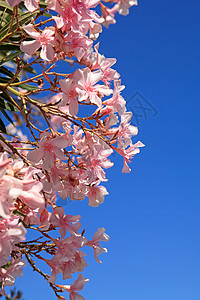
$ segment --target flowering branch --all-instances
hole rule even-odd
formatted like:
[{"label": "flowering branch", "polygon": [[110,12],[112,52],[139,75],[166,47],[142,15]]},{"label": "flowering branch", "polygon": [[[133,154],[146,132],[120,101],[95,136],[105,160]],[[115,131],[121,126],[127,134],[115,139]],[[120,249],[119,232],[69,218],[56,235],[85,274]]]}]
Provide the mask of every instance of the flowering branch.
[{"label": "flowering branch", "polygon": [[[100,264],[99,255],[108,249],[101,247],[101,243],[110,240],[103,227],[98,229],[90,240],[84,235],[85,229],[81,230],[80,215],[66,215],[64,209],[56,204],[57,197],[79,201],[88,198],[90,206],[97,207],[103,203],[108,191],[102,184],[107,181],[106,170],[115,164],[108,158],[115,151],[124,158],[123,173],[130,172],[129,164],[132,158],[144,145],[140,142],[133,144],[132,139],[138,132],[137,128],[130,124],[132,114],[126,110],[126,102],[121,93],[124,88],[121,84],[120,75],[112,67],[117,60],[111,58],[107,58],[99,53],[99,44],[94,44],[102,30],[102,26],[108,26],[116,22],[114,17],[117,12],[124,15],[128,14],[130,6],[137,5],[137,1],[121,0],[109,1],[109,5],[99,0],[72,0],[68,1],[50,0],[43,1],[31,0],[2,0],[2,11],[4,18],[0,26],[0,46],[2,50],[2,57],[0,63],[0,109],[1,113],[0,126],[0,268],[1,294],[6,295],[5,286],[14,284],[16,276],[21,274],[25,258],[34,271],[38,272],[49,284],[58,299],[65,299],[61,294],[68,291],[70,300],[84,299],[79,293],[87,281],[81,273],[87,265],[85,258],[84,247],[89,247],[93,249],[95,260]],[[58,274],[62,274],[64,280],[70,279],[75,272],[80,274],[72,285],[60,285],[56,283]],[[50,275],[46,274],[36,266],[39,260],[50,267]],[[30,241],[27,234],[32,229],[40,236]],[[67,74],[57,72],[60,62],[67,67]],[[95,11],[98,6],[101,10],[101,16]]]}]

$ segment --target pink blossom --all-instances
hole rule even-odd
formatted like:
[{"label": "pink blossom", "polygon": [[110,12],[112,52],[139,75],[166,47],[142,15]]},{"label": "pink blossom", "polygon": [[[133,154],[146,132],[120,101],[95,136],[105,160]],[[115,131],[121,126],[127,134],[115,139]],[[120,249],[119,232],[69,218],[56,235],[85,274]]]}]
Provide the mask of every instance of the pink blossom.
[{"label": "pink blossom", "polygon": [[10,207],[12,210],[13,204],[13,200],[17,198],[21,193],[23,188],[22,182],[16,178],[6,175],[5,174],[1,180],[0,178],[0,196],[1,194],[0,203],[0,216],[4,218],[8,218],[10,214]]},{"label": "pink blossom", "polygon": [[[36,10],[40,9],[39,5],[37,0],[24,0],[24,4],[28,11],[33,12]],[[8,4],[12,7],[13,7],[19,4],[22,0],[6,0]]]},{"label": "pink blossom", "polygon": [[8,258],[10,254],[12,248],[11,243],[11,238],[9,234],[8,233],[8,229],[6,225],[0,224],[0,264],[1,266],[7,263]]},{"label": "pink blossom", "polygon": [[77,91],[74,89],[78,86],[77,85],[72,79],[68,78],[66,79],[62,79],[59,81],[61,88],[62,91],[64,92],[63,97],[63,104],[65,103],[69,105],[69,113],[72,115],[77,115],[78,111],[78,103],[77,99],[78,95]]},{"label": "pink blossom", "polygon": [[75,216],[69,215],[65,215],[64,210],[62,207],[57,207],[54,209],[54,213],[51,215],[50,222],[53,226],[59,227],[59,231],[62,239],[66,236],[66,231],[67,229],[70,233],[77,232],[80,228],[80,223],[77,222],[81,219],[80,215]]},{"label": "pink blossom", "polygon": [[122,85],[121,84],[121,80],[115,80],[114,83],[114,90],[112,98],[108,99],[109,100],[104,101],[104,104],[110,107],[110,106],[114,108],[115,111],[119,113],[119,115],[123,115],[121,114],[125,113],[126,109],[125,104],[126,106],[126,101],[124,99],[121,95],[121,91],[126,87]]},{"label": "pink blossom", "polygon": [[118,143],[118,148],[126,148],[132,143],[131,138],[139,133],[137,127],[131,125],[129,122],[131,120],[132,116],[132,112],[125,112],[121,117],[121,122],[117,133]]},{"label": "pink blossom", "polygon": [[140,152],[140,147],[144,147],[145,145],[139,141],[137,143],[133,144],[132,144],[126,149],[116,149],[117,152],[124,157],[124,165],[122,171],[122,173],[129,173],[131,170],[128,164],[131,161],[132,157]]},{"label": "pink blossom", "polygon": [[105,187],[101,186],[93,186],[92,188],[91,186],[87,195],[89,199],[89,205],[93,207],[97,207],[104,202],[104,196],[109,194],[106,189]]},{"label": "pink blossom", "polygon": [[113,8],[109,8],[102,4],[101,3],[101,7],[102,15],[104,19],[103,23],[101,24],[108,28],[109,25],[111,24],[115,24],[116,22],[115,17],[114,19],[115,15],[115,11],[116,12],[118,7],[116,7],[116,4]]},{"label": "pink blossom", "polygon": [[89,279],[85,279],[82,274],[79,274],[78,279],[71,285],[64,285],[63,288],[67,291],[69,292],[69,296],[70,300],[83,300],[86,298],[82,297],[79,293],[76,292],[82,290],[85,284],[85,283],[89,281]]},{"label": "pink blossom", "polygon": [[29,36],[33,38],[34,40],[22,42],[20,46],[21,51],[22,51],[29,55],[33,55],[41,46],[42,48],[40,54],[41,58],[48,61],[52,61],[54,58],[54,51],[52,46],[54,39],[54,28],[49,27],[49,28],[43,30],[42,34],[35,30],[32,24],[27,25],[22,28],[27,32]]},{"label": "pink blossom", "polygon": [[44,169],[48,170],[52,168],[54,165],[56,158],[58,158],[62,160],[66,159],[63,152],[60,148],[64,148],[68,146],[69,142],[65,138],[64,136],[54,137],[56,138],[50,138],[49,134],[46,134],[42,136],[42,138],[38,144],[39,148],[33,150],[28,153],[27,158],[31,161],[37,163],[43,158],[44,162],[43,163]]},{"label": "pink blossom", "polygon": [[73,78],[76,82],[78,86],[76,89],[79,95],[79,101],[85,101],[89,99],[91,103],[95,104],[99,107],[103,106],[102,105],[101,97],[104,95],[110,95],[112,92],[112,90],[108,88],[108,87],[104,85],[96,84],[98,81],[102,80],[103,76],[103,74],[100,70],[93,72],[88,68],[84,68],[86,69],[77,69],[75,73],[74,74]]},{"label": "pink blossom", "polygon": [[69,32],[66,38],[66,41],[69,45],[68,51],[68,55],[71,56],[72,55],[69,55],[71,53],[77,57],[78,61],[82,61],[81,60],[85,54],[87,49],[91,47],[92,47],[93,42],[85,36],[77,32],[71,32],[73,31]]},{"label": "pink blossom", "polygon": [[29,179],[31,180],[22,180],[23,186],[23,190],[20,194],[19,198],[27,205],[31,208],[34,209],[38,208],[43,207],[45,202],[44,199],[40,193],[43,187],[43,184],[40,182],[33,179]]},{"label": "pink blossom", "polygon": [[100,248],[99,241],[107,241],[109,240],[109,236],[105,233],[105,228],[99,228],[95,234],[94,233],[93,239],[87,242],[87,246],[93,247],[95,260],[99,263],[103,263],[98,259],[98,255],[104,252],[106,253],[108,249],[101,247]]},{"label": "pink blossom", "polygon": [[134,5],[138,5],[138,4],[137,0],[119,0],[117,4],[116,3],[116,7],[119,12],[119,14],[124,15],[128,15],[129,11],[129,8]]},{"label": "pink blossom", "polygon": [[1,291],[0,292],[2,295],[6,295],[5,292],[5,287],[8,286],[13,286],[15,282],[15,277],[17,276],[21,276],[22,274],[21,266],[22,268],[25,264],[24,262],[19,259],[16,260],[12,259],[12,262],[10,266],[6,268],[5,267],[1,267],[0,270],[1,283],[2,283],[1,287]]},{"label": "pink blossom", "polygon": [[98,37],[100,32],[101,33],[102,31],[102,26],[99,24],[93,23],[95,22],[90,22],[89,27],[89,35],[90,39],[92,39],[96,40]]},{"label": "pink blossom", "polygon": [[99,179],[101,181],[108,181],[105,177],[105,173],[103,169],[104,168],[109,168],[113,166],[113,163],[109,160],[106,158],[113,153],[112,149],[108,149],[104,150],[100,144],[95,144],[92,150],[88,150],[86,154],[79,158],[78,159],[79,163],[84,162],[84,163],[87,167],[87,174],[89,178],[89,183],[90,183]]}]

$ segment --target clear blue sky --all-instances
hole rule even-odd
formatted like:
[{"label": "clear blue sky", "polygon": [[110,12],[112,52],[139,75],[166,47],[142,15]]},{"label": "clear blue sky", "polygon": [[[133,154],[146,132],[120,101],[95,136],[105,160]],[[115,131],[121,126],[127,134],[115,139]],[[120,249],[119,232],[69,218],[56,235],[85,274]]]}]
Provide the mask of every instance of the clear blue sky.
[{"label": "clear blue sky", "polygon": [[[156,117],[153,110],[148,111],[147,118],[139,117],[139,134],[135,141],[140,140],[147,146],[133,160],[131,174],[121,174],[122,160],[116,157],[113,158],[117,165],[106,173],[109,180],[106,186],[110,193],[101,207],[93,209],[87,205],[87,201],[74,202],[64,207],[67,213],[82,215],[82,225],[86,230],[86,236],[92,236],[93,231],[103,225],[112,239],[105,245],[110,252],[101,255],[102,265],[96,263],[91,252],[88,258],[89,265],[84,275],[90,278],[82,294],[88,300],[200,300],[200,192],[199,172],[200,168],[199,150],[200,144],[199,132],[200,100],[200,17],[200,0],[150,0],[139,1],[139,6],[131,9],[128,17],[118,16],[117,23],[104,30],[100,39],[100,52],[109,57],[116,57],[118,61],[116,67],[126,88],[123,94],[127,101],[137,91],[150,103],[157,112]],[[39,275],[32,273],[28,267],[24,272],[25,276],[17,281],[17,286],[23,290],[25,300],[42,299],[54,300],[55,295]],[[136,109],[138,98],[132,98],[128,105],[139,115],[141,110]]]}]

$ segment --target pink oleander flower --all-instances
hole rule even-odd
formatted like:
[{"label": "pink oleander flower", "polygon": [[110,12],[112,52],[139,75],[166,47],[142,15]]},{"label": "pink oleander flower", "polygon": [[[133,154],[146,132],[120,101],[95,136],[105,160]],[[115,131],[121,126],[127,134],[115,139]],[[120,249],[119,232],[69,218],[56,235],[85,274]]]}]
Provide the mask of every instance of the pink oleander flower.
[{"label": "pink oleander flower", "polygon": [[129,121],[131,120],[132,116],[132,112],[125,112],[121,117],[121,122],[119,126],[117,134],[118,142],[118,148],[127,148],[132,142],[131,138],[136,135],[138,134],[138,129],[137,127],[130,124]]},{"label": "pink oleander flower", "polygon": [[76,292],[82,290],[85,284],[85,283],[89,281],[89,279],[85,279],[82,274],[79,274],[78,279],[71,285],[64,285],[63,288],[67,291],[69,292],[69,296],[70,300],[85,300],[85,298],[78,293]]},{"label": "pink oleander flower", "polygon": [[124,164],[122,169],[122,173],[129,173],[131,170],[128,164],[131,161],[132,157],[140,152],[140,147],[144,147],[145,146],[142,142],[138,141],[137,143],[133,144],[132,144],[126,149],[116,149],[117,152],[124,157]]},{"label": "pink oleander flower", "polygon": [[2,295],[6,295],[5,290],[4,288],[7,286],[13,286],[15,282],[15,277],[17,276],[21,276],[22,274],[21,266],[22,267],[26,266],[25,265],[25,264],[22,260],[18,258],[17,260],[12,259],[12,264],[8,267],[7,268],[1,267],[0,270],[1,291],[0,292]]},{"label": "pink oleander flower", "polygon": [[32,209],[34,209],[44,207],[44,202],[45,204],[44,198],[40,193],[43,187],[43,186],[42,182],[36,180],[31,176],[34,171],[32,169],[34,168],[30,167],[27,170],[27,171],[23,180],[21,180],[21,181],[23,185],[23,189],[19,196],[19,200],[20,199],[28,206]]},{"label": "pink oleander flower", "polygon": [[77,87],[77,85],[72,79],[68,78],[66,79],[62,79],[59,81],[61,89],[64,93],[62,99],[63,97],[62,105],[66,104],[65,103],[69,105],[69,113],[72,115],[77,115],[78,111],[78,102],[77,100],[78,94],[75,88]]},{"label": "pink oleander flower", "polygon": [[138,5],[138,4],[137,0],[118,0],[114,2],[119,2],[116,5],[116,7],[119,12],[119,14],[123,15],[125,16],[129,14],[129,8],[134,5]]},{"label": "pink oleander flower", "polygon": [[87,195],[89,199],[89,205],[93,207],[97,207],[104,202],[104,196],[109,194],[104,186],[93,186],[92,188],[91,186]]},{"label": "pink oleander flower", "polygon": [[120,94],[121,92],[125,87],[123,84],[121,87],[121,80],[115,80],[114,83],[114,90],[112,98],[108,99],[109,100],[104,101],[104,104],[110,107],[113,107],[115,111],[119,113],[119,115],[123,115],[121,114],[125,113],[126,109],[125,104],[126,106],[126,101],[124,99]]},{"label": "pink oleander flower", "polygon": [[69,144],[68,140],[63,136],[56,137],[54,138],[50,138],[49,134],[45,133],[38,144],[39,148],[37,148],[33,150],[28,153],[27,158],[31,161],[35,163],[38,163],[43,157],[43,165],[44,169],[49,170],[53,167],[56,159],[58,158],[62,160],[66,159],[63,152],[60,148],[64,148],[68,146]]},{"label": "pink oleander flower", "polygon": [[102,26],[99,24],[93,23],[95,22],[90,22],[89,27],[89,35],[90,39],[96,40],[98,37],[100,32],[101,33],[102,31]]},{"label": "pink oleander flower", "polygon": [[87,167],[87,171],[88,179],[89,183],[90,183],[97,180],[103,181],[107,181],[103,168],[107,169],[113,166],[113,162],[107,159],[108,156],[112,154],[113,150],[112,149],[108,149],[104,150],[101,144],[95,144],[92,150],[88,150],[86,154],[78,159],[79,163],[83,162]]},{"label": "pink oleander flower", "polygon": [[92,47],[93,42],[85,36],[77,32],[71,32],[73,31],[69,32],[66,38],[66,42],[69,44],[68,49],[68,55],[71,56],[70,53],[71,53],[77,57],[78,61],[82,61],[81,60],[85,54],[87,49],[91,47]]},{"label": "pink oleander flower", "polygon": [[40,57],[44,60],[50,61],[54,60],[54,50],[52,46],[54,41],[54,37],[55,31],[54,33],[54,28],[50,27],[43,30],[42,34],[35,30],[33,24],[29,24],[23,27],[23,29],[27,32],[29,36],[33,38],[35,40],[29,41],[25,41],[21,43],[20,47],[21,51],[29,55],[32,55],[41,47]]},{"label": "pink oleander flower", "polygon": [[50,220],[50,222],[53,226],[58,227],[59,227],[59,231],[61,236],[61,239],[64,239],[66,235],[67,230],[71,233],[75,233],[80,229],[80,225],[82,224],[79,223],[81,216],[79,215],[74,216],[70,215],[65,215],[64,210],[62,207],[58,207],[54,208],[54,213],[52,213]]},{"label": "pink oleander flower", "polygon": [[98,259],[98,255],[99,255],[104,252],[105,254],[107,251],[107,249],[102,247],[100,247],[99,242],[102,241],[107,241],[109,240],[109,236],[105,233],[105,228],[99,228],[94,235],[92,240],[91,240],[87,242],[87,246],[92,247],[94,251],[94,255],[95,259],[98,263],[103,263]]},{"label": "pink oleander flower", "polygon": [[12,248],[11,243],[11,236],[9,235],[7,226],[5,225],[1,222],[0,225],[0,266],[6,264]]},{"label": "pink oleander flower", "polygon": [[102,105],[101,97],[104,95],[109,96],[112,92],[113,91],[104,85],[96,84],[99,81],[103,79],[103,74],[100,70],[92,72],[89,68],[84,68],[86,69],[77,69],[72,78],[76,81],[77,85],[76,91],[78,92],[79,96],[79,101],[83,101],[90,100],[90,102],[98,106],[99,107],[103,106]]},{"label": "pink oleander flower", "polygon": [[102,24],[103,25],[108,28],[109,25],[111,24],[115,24],[116,22],[115,17],[114,19],[115,15],[115,14],[117,10],[116,4],[113,8],[109,8],[104,5],[101,2],[101,6],[102,16],[104,20]]},{"label": "pink oleander flower", "polygon": [[[24,0],[24,4],[28,11],[33,12],[36,10],[40,9],[39,5],[37,0]],[[22,0],[6,0],[7,3],[12,7],[13,7],[19,4]]]},{"label": "pink oleander flower", "polygon": [[13,206],[13,200],[20,196],[21,193],[23,189],[23,186],[21,180],[18,179],[11,176],[5,175],[0,179],[0,196],[1,194],[0,203],[0,217],[7,218],[9,218],[10,214],[10,207],[12,210]]}]

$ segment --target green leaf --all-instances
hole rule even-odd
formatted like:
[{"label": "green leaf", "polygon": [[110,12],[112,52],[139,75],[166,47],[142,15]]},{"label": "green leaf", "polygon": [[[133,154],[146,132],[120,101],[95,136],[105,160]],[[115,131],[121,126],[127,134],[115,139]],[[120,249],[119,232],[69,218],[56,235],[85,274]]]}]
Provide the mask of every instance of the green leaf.
[{"label": "green leaf", "polygon": [[[15,83],[19,83],[17,86],[18,87],[20,87],[29,91],[32,91],[38,89],[36,88],[38,87],[27,84],[24,83],[20,84],[19,80],[20,79],[16,79],[12,82]],[[0,83],[8,83],[10,80],[10,78],[4,77],[0,77]]]},{"label": "green leaf", "polygon": [[12,262],[11,260],[7,262],[8,263],[0,267],[6,269],[11,266]]},{"label": "green leaf", "polygon": [[1,65],[9,61],[11,61],[24,52],[20,51],[22,50],[17,50],[19,51],[13,52],[11,53],[6,56],[0,61],[0,65]]},{"label": "green leaf", "polygon": [[12,51],[19,50],[20,49],[20,45],[11,44],[7,43],[4,43],[0,45],[0,50]]},{"label": "green leaf", "polygon": [[8,6],[7,2],[1,1],[0,4],[0,9],[1,11],[5,11],[6,8],[6,12],[12,15],[13,13],[13,9],[9,4]]},{"label": "green leaf", "polygon": [[12,111],[19,111],[19,110],[13,103],[7,102],[0,94],[0,109],[3,108],[1,109]]},{"label": "green leaf", "polygon": [[42,8],[46,8],[48,4],[44,1],[42,0],[40,0],[40,7]]},{"label": "green leaf", "polygon": [[29,91],[32,91],[38,89],[36,88],[38,87],[27,84],[19,84],[19,88],[20,87]]},{"label": "green leaf", "polygon": [[[26,24],[31,21],[31,20],[36,14],[37,13],[26,12],[25,14],[24,12],[21,16],[20,15],[18,19],[19,23],[21,26]],[[5,37],[9,29],[10,25],[9,23],[8,25],[4,26],[0,32],[0,38],[4,38],[4,35]],[[14,20],[12,27],[12,32],[16,30],[18,25],[16,20]]]},{"label": "green leaf", "polygon": [[[30,66],[27,67],[23,70],[27,72],[28,72],[32,74],[37,74],[36,70]],[[22,62],[25,64],[26,64],[24,61]]]},{"label": "green leaf", "polygon": [[12,213],[16,215],[21,215],[19,216],[25,217],[26,215],[21,212],[17,210],[14,210]]},{"label": "green leaf", "polygon": [[0,131],[4,133],[7,133],[6,128],[1,118],[0,119]]},{"label": "green leaf", "polygon": [[14,124],[12,120],[5,110],[1,108],[0,109],[0,110],[8,121],[14,125]]},{"label": "green leaf", "polygon": [[13,72],[12,72],[8,69],[3,66],[0,66],[0,73],[1,73],[11,78],[13,78],[14,74]]},{"label": "green leaf", "polygon": [[8,93],[7,91],[7,93],[4,91],[0,89],[0,95],[1,99],[6,100],[6,101],[11,103],[13,106],[13,102],[11,97]]},{"label": "green leaf", "polygon": [[[12,7],[5,1],[1,0],[0,3],[0,11],[4,11],[3,12],[6,10],[6,12],[10,14],[11,16],[13,13],[13,7]],[[18,6],[18,14],[24,13],[23,12]]]}]

